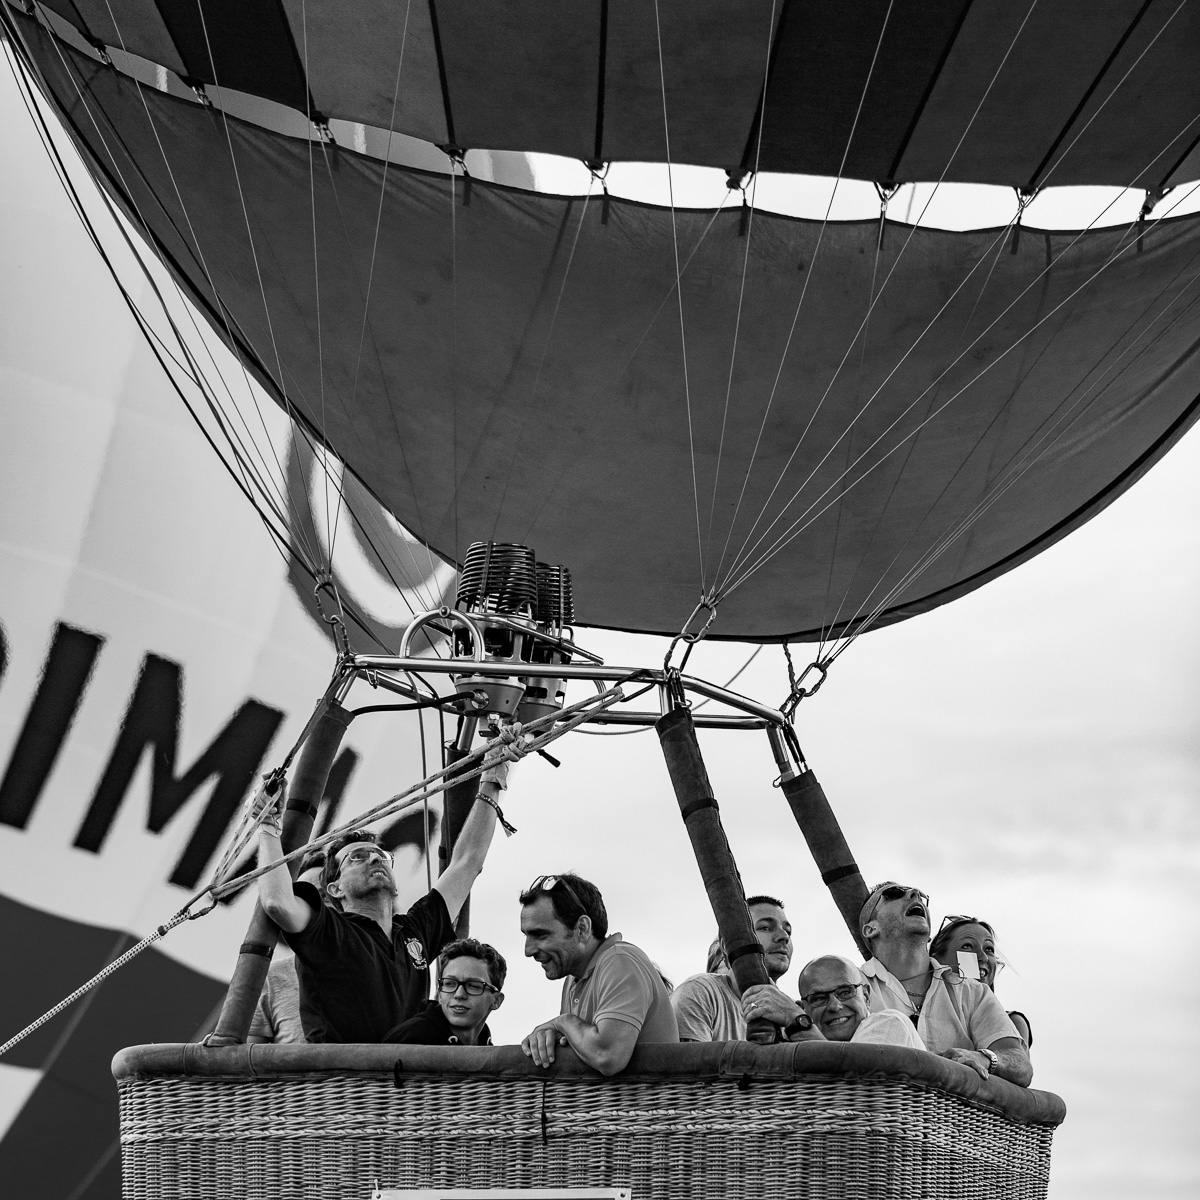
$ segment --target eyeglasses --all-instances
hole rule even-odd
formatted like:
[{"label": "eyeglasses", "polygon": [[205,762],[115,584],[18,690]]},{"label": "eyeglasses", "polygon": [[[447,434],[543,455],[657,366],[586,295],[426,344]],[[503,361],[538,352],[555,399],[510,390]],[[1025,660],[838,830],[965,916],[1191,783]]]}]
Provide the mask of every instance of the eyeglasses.
[{"label": "eyeglasses", "polygon": [[381,847],[368,845],[360,845],[339,853],[335,860],[339,867],[347,865],[359,865],[377,859],[385,863],[390,869],[394,864],[394,858],[392,854]]},{"label": "eyeglasses", "polygon": [[456,993],[461,986],[469,996],[477,997],[483,994],[485,990],[492,991],[499,991],[492,984],[483,981],[459,979],[452,976],[446,976],[438,981],[437,990],[442,993],[451,994]]},{"label": "eyeglasses", "polygon": [[868,901],[867,909],[860,918],[860,924],[864,924],[871,918],[881,902],[885,900],[894,901],[902,898],[911,892],[915,892],[928,910],[930,901],[928,895],[917,889],[890,882],[873,889],[872,896]]},{"label": "eyeglasses", "polygon": [[827,991],[814,992],[807,996],[800,998],[812,1008],[824,1008],[829,1002],[831,997],[836,997],[839,1002],[847,1004],[854,998],[859,988],[865,986],[861,983],[844,985]]},{"label": "eyeglasses", "polygon": [[550,893],[560,884],[577,906],[586,913],[587,909],[566,878],[555,875],[543,875],[536,878],[527,890],[529,892],[539,891]]}]

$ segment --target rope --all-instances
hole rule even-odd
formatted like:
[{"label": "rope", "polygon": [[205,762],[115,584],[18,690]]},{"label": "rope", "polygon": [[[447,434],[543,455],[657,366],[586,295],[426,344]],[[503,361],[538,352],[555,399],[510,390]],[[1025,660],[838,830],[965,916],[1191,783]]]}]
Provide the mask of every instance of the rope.
[{"label": "rope", "polygon": [[167,922],[157,927],[154,932],[137,943],[51,1009],[0,1046],[0,1057],[72,1004],[101,983],[135,957],[180,924],[211,911],[211,907],[195,912],[190,911],[194,899]]},{"label": "rope", "polygon": [[[756,144],[754,169],[745,234],[745,245],[731,353],[714,476],[705,552],[711,554],[711,543],[731,398],[744,300],[756,204],[756,198],[771,61],[775,35],[776,0],[772,0],[768,31]],[[746,188],[742,185],[743,203],[746,204]]]},{"label": "rope", "polygon": [[[476,777],[501,761],[516,761],[565,735],[599,711],[625,699],[620,684],[560,712],[536,719],[525,726],[506,726],[492,743],[469,754],[482,760],[474,770],[445,779],[447,774],[456,770],[458,763],[446,767],[344,825],[326,833],[271,864],[226,882],[215,880],[189,900],[182,909],[47,1012],[0,1046],[0,1057],[182,923],[205,915],[216,907],[218,900],[239,890],[266,873],[318,847],[326,845],[346,831],[369,824],[428,800],[429,796]],[[270,804],[254,815],[255,801],[283,771],[276,768],[247,803],[245,816],[218,868],[218,872],[237,856],[235,847],[246,843],[245,835],[275,813]],[[515,831],[492,799],[482,797],[496,811],[499,822],[509,837]],[[206,907],[193,911],[193,906],[207,895],[211,900]],[[551,728],[533,735],[531,728],[550,723]],[[424,786],[440,778],[435,787]],[[569,713],[569,720],[560,719]]]},{"label": "rope", "polygon": [[[748,547],[760,523],[766,516],[776,493],[780,487],[819,411],[852,351],[854,345],[865,324],[869,320],[874,307],[879,302],[913,239],[917,228],[927,212],[976,120],[991,93],[997,79],[1012,53],[1038,1],[1034,0],[1016,32],[961,135],[930,195],[904,243],[878,293],[869,305],[863,320],[846,350],[834,374],[794,448],[769,493],[727,572],[724,577],[727,580],[733,577],[743,559],[748,555]],[[732,519],[715,584],[719,594],[725,594],[728,589],[721,582],[721,572],[732,535],[762,438],[764,433],[768,416],[773,403],[800,313],[823,240],[826,226],[829,220],[833,202],[832,194],[818,237],[817,242],[793,320],[788,337],[755,444],[741,494]],[[889,4],[866,83],[844,153],[835,184],[834,195],[841,177],[865,99],[867,89],[870,85],[879,51],[893,6]],[[782,511],[755,544],[756,548],[770,530],[781,519]],[[793,502],[794,496],[784,507],[783,512]],[[915,349],[915,341],[905,357]],[[924,330],[917,340],[924,336]]]},{"label": "rope", "polygon": [[689,377],[676,214],[673,190],[673,171],[671,158],[660,19],[658,0],[654,0],[655,21],[667,171],[668,190],[671,218],[673,247],[684,387],[691,468],[698,555],[702,592],[706,584],[704,540],[702,534],[692,408]]},{"label": "rope", "polygon": [[[486,770],[502,761],[516,761],[543,748],[590,719],[592,715],[626,699],[619,684],[557,713],[548,714],[526,724],[506,727],[492,743],[474,750],[464,758],[437,771],[340,826],[323,834],[272,863],[226,881],[214,882],[200,894],[211,893],[217,900],[231,895],[283,863],[288,863],[313,850],[329,844],[344,833],[378,822],[414,807],[445,790],[481,776]],[[247,813],[237,836],[241,837],[252,816],[253,798],[247,804]],[[461,772],[461,765],[474,759],[478,763],[471,771]],[[636,677],[636,673],[621,682],[626,683]]]}]

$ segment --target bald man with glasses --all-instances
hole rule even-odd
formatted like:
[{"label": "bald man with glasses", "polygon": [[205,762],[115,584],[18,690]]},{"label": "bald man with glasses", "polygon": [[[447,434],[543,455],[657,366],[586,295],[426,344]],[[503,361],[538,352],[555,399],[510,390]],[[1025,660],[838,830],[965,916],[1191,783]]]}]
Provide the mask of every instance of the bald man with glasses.
[{"label": "bald man with glasses", "polygon": [[859,924],[863,938],[873,955],[861,968],[869,986],[871,1012],[894,1010],[906,1014],[930,1051],[967,1066],[985,1079],[992,1074],[1026,1088],[1033,1076],[1027,1048],[994,994],[985,985],[933,960],[928,953],[931,933],[929,897],[918,889],[889,880],[873,888],[860,911]]}]

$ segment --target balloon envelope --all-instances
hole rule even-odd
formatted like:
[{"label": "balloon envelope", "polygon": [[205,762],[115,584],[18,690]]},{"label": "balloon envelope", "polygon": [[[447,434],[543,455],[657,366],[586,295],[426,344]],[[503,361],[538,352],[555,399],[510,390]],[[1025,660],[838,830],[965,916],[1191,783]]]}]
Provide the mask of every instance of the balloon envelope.
[{"label": "balloon envelope", "polygon": [[143,86],[26,28],[46,80],[99,176],[144,229],[226,339],[289,410],[322,438],[399,520],[453,562],[479,537],[525,542],[572,569],[581,622],[640,631],[676,632],[702,595],[720,601],[713,636],[753,639],[804,638],[909,616],[969,591],[1049,545],[1114,499],[1196,419],[1200,217],[1079,233],[997,230],[951,232],[872,222],[829,224],[756,213],[676,211],[606,198],[562,198],[421,172],[274,132]]}]

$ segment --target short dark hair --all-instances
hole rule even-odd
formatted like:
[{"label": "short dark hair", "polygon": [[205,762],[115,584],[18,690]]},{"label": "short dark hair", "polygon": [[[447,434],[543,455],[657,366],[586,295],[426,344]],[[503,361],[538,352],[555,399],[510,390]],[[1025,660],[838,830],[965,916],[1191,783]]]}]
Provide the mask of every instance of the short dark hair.
[{"label": "short dark hair", "polygon": [[521,892],[519,899],[522,906],[530,905],[543,896],[550,898],[556,917],[569,928],[573,928],[581,916],[586,915],[590,918],[593,932],[599,940],[604,940],[608,933],[608,917],[600,891],[594,884],[573,873],[543,877],[543,879],[555,878],[553,888],[546,888],[543,884]]},{"label": "short dark hair", "polygon": [[507,970],[506,959],[491,945],[469,938],[454,940],[446,945],[438,955],[438,979],[440,980],[449,962],[461,957],[471,957],[485,962],[487,966],[490,982],[498,991],[502,989],[506,978]]},{"label": "short dark hair", "polygon": [[347,846],[355,843],[364,842],[379,846],[381,842],[378,835],[370,831],[354,830],[341,835],[326,846],[326,858],[322,871],[321,881],[323,890],[327,891],[330,884],[338,879],[340,872],[340,865],[337,860],[338,854]]},{"label": "short dark hair", "polygon": [[768,904],[782,909],[786,907],[781,900],[769,895],[762,894],[751,896],[746,899],[747,908],[760,904]]}]

